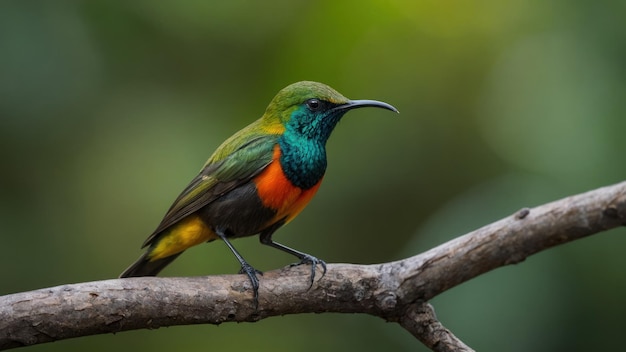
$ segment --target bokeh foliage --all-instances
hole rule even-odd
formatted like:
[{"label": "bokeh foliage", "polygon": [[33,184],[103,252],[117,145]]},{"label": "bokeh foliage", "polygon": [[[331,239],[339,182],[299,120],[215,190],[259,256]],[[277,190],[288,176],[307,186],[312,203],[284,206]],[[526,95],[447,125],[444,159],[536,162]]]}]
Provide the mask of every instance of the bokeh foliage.
[{"label": "bokeh foliage", "polygon": [[[275,239],[333,262],[377,263],[413,255],[520,209],[625,179],[626,121],[626,2],[618,1],[515,0],[511,1],[243,1],[4,1],[0,2],[0,245],[0,295],[67,283],[114,278],[141,253],[137,247],[154,228],[169,205],[219,143],[258,116],[279,88],[303,78],[327,83],[349,97],[385,100],[401,109],[398,117],[375,109],[348,113],[329,142],[329,171],[317,197],[297,220],[278,232]],[[484,351],[589,351],[620,347],[626,313],[625,230],[615,230],[538,254],[519,265],[490,272],[433,300],[442,322],[474,348]],[[258,351],[427,350],[397,326],[369,316],[326,314],[272,318],[253,324],[177,327],[90,337],[31,347],[31,351],[242,350]],[[163,273],[167,275],[201,275],[237,272],[237,264],[225,246],[215,243],[191,249]],[[257,269],[268,270],[291,263],[292,258],[260,245],[254,237],[234,243]]]}]

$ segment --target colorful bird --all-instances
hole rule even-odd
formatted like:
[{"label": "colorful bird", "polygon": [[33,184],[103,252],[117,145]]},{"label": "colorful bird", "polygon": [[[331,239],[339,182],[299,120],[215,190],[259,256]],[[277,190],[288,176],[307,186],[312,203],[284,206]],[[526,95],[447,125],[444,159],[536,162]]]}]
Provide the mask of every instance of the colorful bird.
[{"label": "colorful bird", "polygon": [[311,264],[311,286],[317,265],[321,265],[324,275],[326,271],[326,262],[273,241],[272,236],[276,230],[290,221],[302,210],[316,193],[324,176],[327,164],[325,145],[331,133],[344,114],[350,110],[363,107],[376,107],[398,112],[396,108],[386,103],[372,100],[349,100],[328,86],[317,82],[304,81],[292,84],[283,89],[273,98],[262,117],[229,138],[214,152],[197,175],[176,199],[156,229],[142,245],[149,248],[138,260],[122,273],[119,277],[155,276],[186,249],[201,243],[218,239],[223,240],[241,264],[241,273],[246,273],[252,284],[255,302],[258,302],[258,286],[257,271],[247,263],[230,242],[231,239],[259,234],[261,243],[291,254],[300,260],[299,264]]}]

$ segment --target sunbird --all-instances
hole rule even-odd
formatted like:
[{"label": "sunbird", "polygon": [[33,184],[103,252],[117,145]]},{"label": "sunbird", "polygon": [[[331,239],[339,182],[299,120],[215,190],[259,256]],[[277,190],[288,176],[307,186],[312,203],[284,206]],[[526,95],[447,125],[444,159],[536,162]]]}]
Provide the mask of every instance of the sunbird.
[{"label": "sunbird", "polygon": [[187,249],[198,244],[220,239],[227,245],[241,265],[240,273],[246,273],[252,285],[255,302],[258,302],[258,291],[259,283],[256,270],[241,256],[231,243],[231,239],[259,234],[261,243],[291,254],[300,260],[299,264],[311,264],[310,285],[314,282],[316,268],[319,264],[323,270],[322,277],[326,272],[326,263],[315,257],[273,241],[272,236],[277,229],[289,222],[308,204],[319,188],[327,166],[326,143],[331,133],[344,114],[353,109],[365,107],[376,107],[398,112],[396,108],[386,103],[373,100],[350,100],[328,86],[317,82],[301,81],[290,85],[279,91],[270,103],[262,117],[236,133],[221,144],[204,165],[198,174],[175,200],[156,229],[143,243],[142,248],[148,247],[147,251],[134,263],[122,273],[120,277],[154,276]]}]

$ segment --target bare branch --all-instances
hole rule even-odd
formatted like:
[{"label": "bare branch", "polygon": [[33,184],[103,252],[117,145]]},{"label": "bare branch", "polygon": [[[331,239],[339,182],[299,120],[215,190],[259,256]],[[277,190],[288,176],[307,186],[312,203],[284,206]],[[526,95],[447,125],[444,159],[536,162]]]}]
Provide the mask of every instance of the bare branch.
[{"label": "bare branch", "polygon": [[250,286],[246,276],[242,275],[178,278],[138,278],[109,280],[74,284],[9,295],[0,297],[0,349],[4,349],[53,341],[74,337],[136,329],[176,325],[233,322],[251,322],[272,316],[310,312],[366,313],[397,322],[435,351],[471,350],[456,338],[437,321],[429,305],[423,303],[443,292],[478,275],[501,266],[518,263],[534,253],[554,246],[626,224],[626,181],[618,184],[564,199],[531,209],[524,209],[513,215],[413,257],[398,261],[374,265],[333,264],[328,266],[328,273],[308,290],[309,269],[305,267],[287,268],[266,273],[261,279],[259,309],[254,311]]},{"label": "bare branch", "polygon": [[433,307],[427,303],[416,303],[409,306],[405,313],[401,316],[399,321],[400,325],[410,332],[418,339],[428,347],[435,351],[448,352],[473,352],[474,350],[470,348],[455,336],[437,320]]}]

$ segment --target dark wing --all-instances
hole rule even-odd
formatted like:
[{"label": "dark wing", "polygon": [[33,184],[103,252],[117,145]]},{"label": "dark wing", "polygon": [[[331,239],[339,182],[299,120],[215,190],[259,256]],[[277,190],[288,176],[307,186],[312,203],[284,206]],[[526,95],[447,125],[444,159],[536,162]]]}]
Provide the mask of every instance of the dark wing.
[{"label": "dark wing", "polygon": [[247,182],[257,175],[272,162],[273,150],[278,138],[276,135],[260,135],[243,144],[219,161],[209,161],[200,172],[190,183],[177,198],[172,205],[155,231],[143,243],[142,248],[147,246],[164,230],[242,184]]}]

